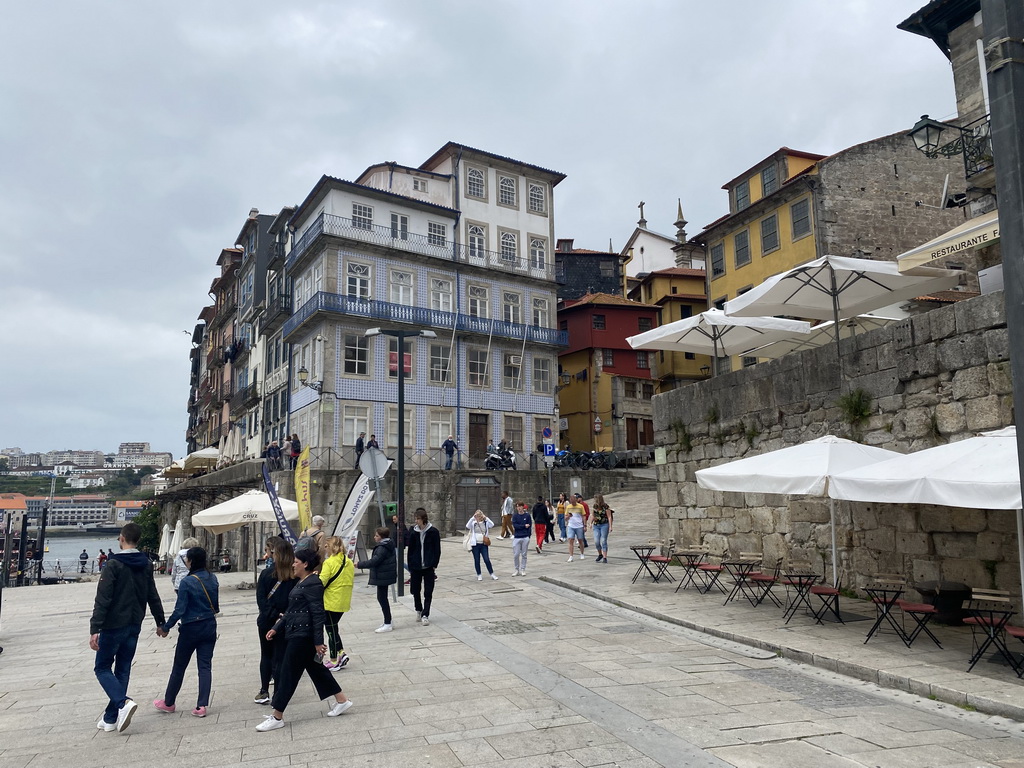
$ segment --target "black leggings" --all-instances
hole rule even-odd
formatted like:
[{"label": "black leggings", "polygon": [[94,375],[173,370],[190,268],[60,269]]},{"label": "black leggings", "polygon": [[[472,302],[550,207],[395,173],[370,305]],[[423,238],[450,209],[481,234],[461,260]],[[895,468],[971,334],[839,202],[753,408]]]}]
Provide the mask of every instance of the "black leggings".
[{"label": "black leggings", "polygon": [[345,612],[336,612],[325,610],[327,620],[325,623],[325,632],[327,636],[330,657],[333,659],[339,656],[344,650],[344,645],[339,632],[339,622]]},{"label": "black leggings", "polygon": [[383,616],[383,623],[390,625],[392,622],[392,616],[389,603],[389,589],[390,585],[377,585],[377,600],[381,608]]},{"label": "black leggings", "polygon": [[342,690],[332,673],[316,660],[316,651],[311,638],[300,637],[285,640],[285,647],[278,673],[278,681],[275,685],[272,708],[280,712],[284,712],[299,683],[303,670],[307,673],[314,685],[318,698],[322,700],[335,695]]},{"label": "black leggings", "polygon": [[258,630],[261,654],[259,667],[261,684],[261,691],[270,691],[269,686],[272,680],[277,686],[278,672],[284,651],[285,641],[282,637],[277,636],[272,640],[266,640],[266,634],[270,627],[262,628],[258,626]]}]

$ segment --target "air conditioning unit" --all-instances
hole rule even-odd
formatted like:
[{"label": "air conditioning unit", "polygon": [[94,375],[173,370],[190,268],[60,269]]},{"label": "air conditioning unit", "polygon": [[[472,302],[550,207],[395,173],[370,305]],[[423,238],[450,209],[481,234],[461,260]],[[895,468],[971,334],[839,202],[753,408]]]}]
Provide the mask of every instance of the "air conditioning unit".
[{"label": "air conditioning unit", "polygon": [[513,355],[508,357],[508,364],[513,365],[522,365],[522,356]]}]

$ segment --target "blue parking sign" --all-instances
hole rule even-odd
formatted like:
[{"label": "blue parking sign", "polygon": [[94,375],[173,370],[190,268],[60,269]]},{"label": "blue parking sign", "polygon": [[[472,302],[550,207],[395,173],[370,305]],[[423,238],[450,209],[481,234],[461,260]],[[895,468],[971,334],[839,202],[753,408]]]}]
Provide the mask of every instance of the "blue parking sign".
[{"label": "blue parking sign", "polygon": [[544,445],[544,456],[546,457],[551,456],[549,457],[554,457],[556,452],[555,451],[555,446],[549,442]]}]

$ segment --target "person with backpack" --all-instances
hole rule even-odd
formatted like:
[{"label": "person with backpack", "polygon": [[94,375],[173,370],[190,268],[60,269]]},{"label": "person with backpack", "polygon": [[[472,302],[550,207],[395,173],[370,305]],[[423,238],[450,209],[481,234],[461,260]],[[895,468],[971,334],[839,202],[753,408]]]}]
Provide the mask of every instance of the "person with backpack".
[{"label": "person with backpack", "polygon": [[349,663],[349,656],[345,653],[344,644],[339,632],[339,622],[343,615],[350,610],[352,593],[354,584],[354,562],[347,556],[344,540],[339,537],[329,537],[326,541],[328,556],[321,566],[320,579],[324,586],[324,606],[326,615],[325,630],[327,635],[329,655],[323,662],[324,666],[334,672],[341,670]]},{"label": "person with backpack", "polygon": [[267,635],[279,618],[286,612],[291,591],[298,582],[293,573],[294,549],[285,539],[274,536],[272,555],[273,564],[263,570],[257,581],[256,598],[258,608],[257,625],[260,643],[260,658],[259,667],[261,686],[253,701],[258,704],[269,704],[271,700],[269,691],[271,681],[277,690],[279,669],[285,645],[283,636],[268,639]]},{"label": "person with backpack", "polygon": [[355,566],[360,569],[370,569],[369,584],[377,587],[377,599],[383,613],[383,623],[375,632],[380,633],[393,631],[392,616],[389,603],[388,587],[397,582],[397,561],[396,546],[387,527],[377,527],[374,538],[375,545],[370,559],[358,562]]},{"label": "person with backpack", "polygon": [[542,495],[538,497],[537,501],[532,509],[532,515],[536,537],[536,543],[535,548],[537,553],[542,553],[543,548],[551,522],[547,506]]},{"label": "person with backpack", "polygon": [[301,533],[294,550],[310,549],[317,552],[322,558],[327,554],[326,543],[326,535],[323,529],[327,519],[320,515],[314,515],[311,521],[312,525]]},{"label": "person with backpack", "polygon": [[290,469],[294,471],[297,465],[299,455],[301,454],[302,448],[301,442],[297,434],[293,434],[291,437],[290,462]]}]

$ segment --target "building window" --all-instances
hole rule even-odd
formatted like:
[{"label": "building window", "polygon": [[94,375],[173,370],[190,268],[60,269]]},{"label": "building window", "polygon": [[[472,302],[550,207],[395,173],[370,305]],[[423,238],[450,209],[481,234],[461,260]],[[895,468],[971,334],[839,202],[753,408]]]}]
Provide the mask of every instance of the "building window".
[{"label": "building window", "polygon": [[531,238],[530,243],[530,250],[531,268],[539,270],[546,270],[546,243],[544,239],[540,238]]},{"label": "building window", "polygon": [[684,359],[689,360],[694,360],[697,358],[696,357],[695,353],[689,352],[685,352],[684,355]]},{"label": "building window", "polygon": [[599,262],[599,273],[602,278],[616,278],[616,262],[610,259],[604,259]]},{"label": "building window", "polygon": [[569,331],[568,330],[568,324],[567,320],[560,320],[559,323],[559,330],[565,332]]},{"label": "building window", "polygon": [[391,236],[393,239],[408,240],[408,225],[409,221],[408,216],[395,213],[391,213]]},{"label": "building window", "polygon": [[604,367],[610,367],[614,366],[614,351],[610,349],[603,349],[602,352],[602,363]]},{"label": "building window", "polygon": [[777,167],[773,164],[764,168],[761,173],[762,192],[762,196],[766,196],[772,193],[778,189]]},{"label": "building window", "polygon": [[348,297],[358,299],[370,299],[370,283],[371,273],[369,265],[350,262],[347,265],[347,293]]},{"label": "building window", "polygon": [[500,238],[500,252],[501,258],[505,261],[515,262],[517,259],[517,234],[509,232],[503,232]]},{"label": "building window", "polygon": [[734,236],[735,264],[737,268],[750,262],[749,231],[745,229]]},{"label": "building window", "polygon": [[810,215],[809,208],[809,202],[806,198],[791,205],[792,238],[795,240],[811,233],[811,229]]},{"label": "building window", "polygon": [[429,349],[430,356],[429,363],[429,379],[431,383],[440,384],[447,384],[451,383],[450,369],[452,346],[445,344],[431,343]]},{"label": "building window", "polygon": [[537,327],[548,327],[549,323],[549,304],[547,299],[543,298],[533,298],[532,303],[533,310],[532,315],[533,325]]},{"label": "building window", "polygon": [[523,446],[523,417],[506,415],[504,418],[504,437],[508,442],[510,446],[522,450]]},{"label": "building window", "polygon": [[431,288],[431,309],[448,312],[452,311],[452,303],[453,293],[451,280],[435,278],[431,278],[430,282]]},{"label": "building window", "polygon": [[428,222],[428,244],[438,246],[446,246],[446,225],[433,222]]},{"label": "building window", "polygon": [[529,183],[529,211],[536,213],[546,213],[546,192],[543,185],[535,183]]},{"label": "building window", "polygon": [[429,447],[437,449],[440,448],[449,435],[454,434],[452,412],[448,410],[438,409],[433,409],[429,411],[428,420],[428,433]]},{"label": "building window", "polygon": [[499,176],[499,204],[514,207],[517,205],[517,183],[516,179],[506,176]]},{"label": "building window", "polygon": [[[388,431],[386,447],[397,447],[398,441],[398,409],[397,405],[391,405],[387,407],[388,417]],[[406,406],[403,420],[404,446],[407,449],[415,446],[415,435],[413,430],[414,424],[414,408],[410,406]]]},{"label": "building window", "polygon": [[623,383],[623,395],[627,398],[636,398],[637,394],[637,382],[634,380],[625,380]]},{"label": "building window", "polygon": [[[394,337],[388,337],[388,349],[389,355],[388,378],[397,379],[399,363],[398,358],[398,338]],[[412,349],[412,339],[405,339],[402,344],[403,348],[403,364],[404,378],[408,379],[412,378],[412,366],[413,362]]]},{"label": "building window", "polygon": [[367,230],[372,229],[373,221],[373,211],[372,207],[358,203],[352,203],[352,224],[354,228],[365,229]]},{"label": "building window", "polygon": [[647,400],[652,399],[654,392],[654,384],[651,382],[641,382],[641,395],[642,399]]},{"label": "building window", "polygon": [[427,192],[427,180],[418,178],[413,178],[413,187],[414,191]]},{"label": "building window", "polygon": [[471,285],[468,288],[468,312],[471,317],[489,318],[489,292],[487,287]]},{"label": "building window", "polygon": [[352,405],[344,405],[342,415],[342,445],[354,445],[358,436],[362,432],[369,432],[370,428],[369,419],[369,410],[368,406]]},{"label": "building window", "polygon": [[468,228],[468,244],[469,254],[471,258],[479,258],[481,259],[485,257],[486,243],[486,235],[485,230],[482,226],[476,225],[470,225]]},{"label": "building window", "polygon": [[737,185],[734,190],[736,210],[739,211],[743,210],[750,205],[749,181],[744,180]]},{"label": "building window", "polygon": [[489,387],[489,377],[488,354],[486,350],[482,349],[471,349],[468,350],[468,381],[470,386],[483,387]]},{"label": "building window", "polygon": [[710,251],[712,268],[712,276],[715,277],[725,274],[724,263],[724,246],[721,242],[711,247]]},{"label": "building window", "polygon": [[467,187],[466,192],[467,196],[486,199],[486,190],[485,177],[483,171],[475,168],[467,168]]},{"label": "building window", "polygon": [[761,221],[761,243],[762,255],[766,254],[779,248],[779,243],[777,223],[777,216],[774,214]]},{"label": "building window", "polygon": [[551,391],[551,362],[549,358],[543,357],[534,357],[533,362],[533,391],[537,394],[549,394]]},{"label": "building window", "polygon": [[521,323],[521,295],[515,292],[503,291],[502,296],[502,319],[507,322],[516,323]]},{"label": "building window", "polygon": [[592,329],[603,330],[606,328],[606,319],[604,314],[593,314],[592,317]]},{"label": "building window", "polygon": [[368,355],[369,340],[364,335],[346,334],[344,338],[344,374],[364,376],[369,374]]},{"label": "building window", "polygon": [[650,369],[649,358],[649,353],[642,351],[637,351],[637,369]]},{"label": "building window", "polygon": [[518,390],[521,382],[522,366],[522,356],[512,353],[503,353],[502,387],[506,389],[513,390]]},{"label": "building window", "polygon": [[638,331],[642,333],[651,330],[653,326],[653,322],[651,318],[640,317],[642,318],[638,318]]},{"label": "building window", "polygon": [[414,277],[412,272],[392,270],[390,274],[390,302],[407,306],[414,306],[413,291],[414,287],[413,283]]},{"label": "building window", "polygon": [[756,365],[758,360],[756,356],[743,356],[742,359],[742,364],[744,368],[750,367]]}]

